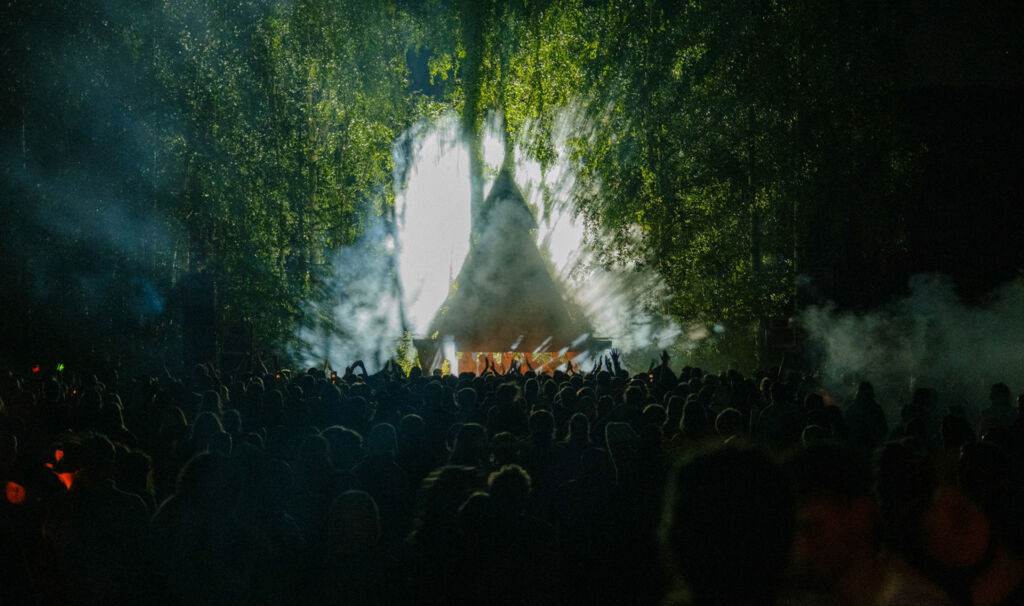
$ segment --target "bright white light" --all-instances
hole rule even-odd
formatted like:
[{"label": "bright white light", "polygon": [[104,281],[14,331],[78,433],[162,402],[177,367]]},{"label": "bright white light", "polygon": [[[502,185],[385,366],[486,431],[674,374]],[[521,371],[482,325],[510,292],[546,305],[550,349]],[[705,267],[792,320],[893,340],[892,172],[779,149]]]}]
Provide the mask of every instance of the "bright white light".
[{"label": "bright white light", "polygon": [[[554,275],[591,321],[596,335],[612,339],[615,348],[628,352],[671,346],[683,333],[677,325],[659,314],[647,312],[644,303],[663,299],[664,284],[654,272],[639,272],[628,264],[605,270],[597,261],[593,247],[589,245],[583,219],[571,202],[579,193],[575,165],[568,155],[564,137],[587,133],[581,115],[566,110],[556,121],[556,160],[545,170],[523,150],[517,150],[514,176],[538,221],[537,244],[551,263]],[[396,146],[396,165],[410,166],[406,188],[395,193],[398,213],[398,262],[407,323],[416,336],[426,336],[431,321],[448,295],[451,282],[458,274],[469,250],[470,218],[470,191],[469,158],[456,119],[451,117],[409,134],[415,139],[407,158]],[[499,114],[490,114],[483,128],[482,153],[486,165],[484,191],[485,197],[504,158],[504,135]],[[530,136],[528,125],[523,140]]]},{"label": "bright white light", "polygon": [[446,117],[437,125],[427,129],[414,144],[407,187],[397,193],[396,202],[398,213],[399,277],[403,287],[406,318],[414,334],[424,335],[435,314],[447,297],[451,280],[456,277],[468,252],[470,227],[470,185],[468,152],[460,141],[457,121]]},{"label": "bright white light", "polygon": [[449,363],[449,372],[455,375],[459,375],[459,362],[453,337],[449,336],[445,336],[443,343],[443,351],[444,359]]},{"label": "bright white light", "polygon": [[501,126],[502,121],[500,112],[493,112],[488,115],[483,131],[482,148],[482,154],[485,164],[494,169],[499,168],[503,163],[505,154],[504,143],[505,136]]},{"label": "bright white light", "polygon": [[[585,228],[583,221],[570,203],[574,179],[567,169],[564,161],[558,162],[543,175],[539,163],[531,160],[525,160],[517,163],[517,178],[531,206],[537,211],[539,228],[537,236],[538,244],[546,252],[556,272],[567,278],[580,263],[586,247]],[[545,206],[544,193],[545,187],[549,193],[547,204],[551,207],[545,217]]]},{"label": "bright white light", "polygon": [[[332,327],[304,326],[297,334],[309,366],[326,357],[339,360],[365,359],[372,372],[393,354],[392,346],[402,335],[389,252],[396,253],[406,324],[416,337],[424,337],[462,267],[469,250],[471,220],[469,158],[456,118],[447,116],[431,124],[416,125],[393,148],[396,190],[396,218],[393,239],[390,225],[379,217],[371,217],[366,234],[356,245],[335,251],[327,302],[310,302],[311,310],[326,312],[333,320]],[[566,154],[565,134],[586,136],[587,128],[583,115],[565,110],[556,121],[556,159],[545,171],[522,150],[516,152],[515,178],[538,220],[537,243],[553,267],[553,275],[592,323],[595,336],[612,339],[614,348],[628,352],[669,347],[682,332],[675,324],[649,311],[663,298],[664,286],[655,274],[624,264],[606,270],[597,261],[594,249],[588,245],[584,223],[572,205],[577,195],[597,196],[599,191],[580,192],[573,161]],[[484,135],[485,197],[505,154],[499,116],[489,116]],[[458,371],[454,342],[446,342],[433,361],[422,360],[429,366],[439,366],[443,355],[454,373]],[[553,340],[550,336],[533,353],[544,352]],[[526,142],[531,135],[529,126],[520,136]],[[601,184],[587,181],[587,187],[599,188]]]}]

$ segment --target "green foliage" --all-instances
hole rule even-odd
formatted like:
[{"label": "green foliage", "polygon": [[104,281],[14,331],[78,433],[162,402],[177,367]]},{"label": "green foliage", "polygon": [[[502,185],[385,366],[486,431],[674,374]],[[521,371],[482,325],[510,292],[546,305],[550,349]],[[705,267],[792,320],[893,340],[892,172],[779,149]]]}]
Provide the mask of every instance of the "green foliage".
[{"label": "green foliage", "polygon": [[[145,274],[169,303],[186,273],[201,271],[214,277],[220,324],[248,320],[268,346],[286,342],[301,319],[301,303],[331,269],[325,265],[326,251],[356,241],[369,218],[391,212],[391,144],[426,107],[407,91],[406,49],[415,42],[414,23],[391,2],[259,1],[225,4],[188,0],[117,5],[93,2],[55,2],[46,7],[30,5],[6,23],[6,34],[21,30],[11,45],[27,57],[26,65],[4,64],[4,74],[12,76],[3,127],[5,145],[26,137],[23,166],[7,167],[18,174],[7,183],[32,180],[55,184],[54,169],[69,186],[48,196],[21,188],[13,192],[23,207],[52,203],[55,219],[73,221],[95,203],[97,211],[126,214],[115,239],[141,240],[100,255],[79,226],[70,226],[47,254],[26,255],[50,260],[68,280],[76,281],[87,268],[115,285],[118,273]],[[144,328],[159,341],[174,333],[181,319],[169,314]],[[30,240],[36,216],[9,225],[12,240]],[[87,203],[67,190],[93,183],[96,199]],[[133,233],[141,217],[155,224],[156,234]],[[98,151],[115,160],[77,169]],[[64,296],[71,305],[85,295]]]},{"label": "green foliage", "polygon": [[[5,266],[11,285],[2,304],[20,324],[49,323],[70,334],[90,323],[112,348],[131,356],[173,351],[181,317],[130,310],[144,280],[173,309],[178,286],[189,272],[208,272],[216,282],[219,322],[249,321],[265,345],[285,345],[306,313],[302,304],[324,284],[330,250],[356,242],[371,219],[393,213],[392,143],[413,121],[452,110],[461,114],[471,150],[474,196],[482,196],[480,129],[488,112],[501,112],[509,142],[547,169],[557,157],[556,115],[578,112],[566,144],[582,185],[574,201],[603,240],[605,260],[629,260],[658,270],[671,287],[666,309],[681,320],[729,327],[716,350],[750,347],[764,318],[791,313],[801,301],[793,277],[817,269],[870,272],[902,245],[898,199],[915,175],[915,153],[900,136],[892,92],[897,82],[892,9],[879,0],[838,5],[818,0],[754,3],[477,0],[409,2],[394,0],[248,0],[237,3],[153,0],[137,3],[55,0],[44,3],[9,3],[2,16],[2,118]],[[80,310],[63,325],[38,302]],[[409,65],[422,56],[425,82],[414,85]],[[108,231],[97,226],[113,217],[121,221]]]},{"label": "green foliage", "polygon": [[668,303],[677,317],[730,326],[729,336],[751,345],[764,318],[792,313],[799,300],[793,277],[816,267],[876,269],[899,246],[900,218],[895,201],[911,179],[899,167],[913,164],[895,122],[892,32],[885,30],[891,17],[880,3],[832,4],[808,0],[794,3],[759,2],[736,5],[717,3],[611,3],[599,24],[598,58],[588,70],[593,83],[591,113],[602,145],[580,145],[576,149],[587,176],[600,183],[602,196],[584,202],[595,223],[625,232],[639,224],[646,245],[641,254],[664,275],[675,297]]}]

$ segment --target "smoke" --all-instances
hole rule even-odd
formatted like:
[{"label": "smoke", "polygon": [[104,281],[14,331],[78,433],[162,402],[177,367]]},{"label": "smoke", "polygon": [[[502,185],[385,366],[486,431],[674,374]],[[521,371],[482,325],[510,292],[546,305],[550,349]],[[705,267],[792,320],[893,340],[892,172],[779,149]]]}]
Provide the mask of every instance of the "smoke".
[{"label": "smoke", "polygon": [[[10,177],[5,188],[16,198],[40,202],[20,210],[22,223],[34,232],[35,237],[56,246],[76,246],[91,253],[122,257],[128,259],[142,254],[148,248],[163,249],[169,240],[166,223],[151,211],[144,196],[129,197],[118,191],[118,176],[110,174],[111,168],[102,179],[97,179],[94,173],[76,170],[64,171],[57,177],[40,167],[24,167],[9,159],[6,174]],[[120,141],[121,144],[139,151],[143,147],[141,141]]]},{"label": "smoke", "polygon": [[148,326],[165,315],[169,290],[167,281],[153,271],[155,251],[168,251],[172,238],[165,220],[155,209],[177,185],[177,173],[157,139],[153,123],[171,129],[177,120],[167,104],[149,90],[150,82],[140,76],[134,62],[116,37],[97,41],[86,33],[121,31],[126,22],[136,22],[129,4],[112,3],[68,8],[57,4],[35,4],[12,11],[4,30],[9,37],[2,68],[8,79],[4,116],[0,120],[0,202],[6,220],[0,228],[0,266],[10,283],[0,302],[11,321],[2,331],[11,349],[44,353],[53,348],[69,355],[100,338],[124,349],[153,335],[143,331],[124,331]]},{"label": "smoke", "polygon": [[[55,170],[33,154],[4,154],[2,194],[11,205],[8,224],[1,229],[4,273],[14,282],[2,299],[7,312],[28,321],[11,321],[3,331],[6,341],[25,355],[47,355],[51,348],[73,356],[85,355],[76,348],[107,338],[123,348],[142,343],[153,335],[144,329],[165,318],[170,288],[167,281],[154,274],[150,261],[156,252],[170,249],[170,235],[165,220],[153,211],[151,193],[132,192],[123,186],[133,168],[116,162],[102,166],[74,164]],[[139,157],[152,156],[145,139],[126,137],[116,141]],[[50,331],[45,339],[38,338],[40,331]]]},{"label": "smoke", "polygon": [[[392,151],[395,191],[395,214],[393,222],[377,218],[357,245],[334,252],[333,271],[317,301],[308,303],[306,312],[315,321],[297,331],[298,357],[308,364],[320,364],[325,357],[335,363],[362,358],[372,370],[389,359],[404,331],[423,338],[454,285],[470,248],[469,158],[456,117],[444,116],[432,122],[422,122],[411,128],[394,143]],[[690,344],[710,334],[705,329],[685,332],[659,309],[668,292],[657,274],[626,261],[608,263],[599,252],[600,231],[588,228],[575,200],[600,193],[584,190],[566,148],[566,139],[584,131],[579,112],[564,110],[557,119],[556,160],[544,170],[521,146],[516,150],[515,179],[538,223],[535,241],[564,295],[582,309],[593,328],[592,336],[611,339],[613,347],[645,363],[660,350]],[[487,120],[482,144],[486,169],[485,197],[505,156],[499,117],[493,114]],[[500,211],[489,218],[488,234],[504,233]],[[444,359],[454,359],[453,344],[445,342]],[[458,284],[459,288],[485,289],[485,284]],[[495,242],[479,242],[480,251],[495,247]],[[523,141],[534,135],[527,128]],[[493,301],[498,307],[509,302]]]},{"label": "smoke", "polygon": [[942,405],[965,405],[970,410],[986,405],[990,386],[997,382],[1006,382],[1014,393],[1020,393],[1024,388],[1024,281],[1018,278],[993,292],[980,304],[970,306],[959,299],[951,278],[936,274],[923,274],[912,277],[909,283],[910,295],[880,309],[865,313],[840,312],[832,305],[807,308],[799,318],[820,367],[826,387],[841,397],[851,397],[858,381],[868,380],[873,383],[890,418],[898,418],[897,412],[915,387],[930,387],[938,391]]},{"label": "smoke", "polygon": [[434,315],[447,296],[453,279],[458,273],[469,250],[470,218],[470,185],[468,152],[460,140],[461,135],[458,120],[452,116],[444,116],[435,123],[422,122],[403,134],[393,147],[392,156],[395,169],[396,243],[397,262],[406,320],[413,333],[422,334],[427,330]]},{"label": "smoke", "polygon": [[[595,336],[610,339],[614,348],[623,352],[631,362],[644,364],[664,349],[691,351],[695,341],[705,337],[707,332],[691,331],[687,333],[663,310],[663,302],[669,298],[668,288],[657,272],[641,266],[627,255],[622,258],[610,259],[601,251],[600,243],[611,240],[612,236],[593,225],[588,226],[578,202],[583,199],[600,199],[600,183],[579,178],[577,165],[568,152],[570,139],[593,140],[593,131],[579,107],[567,107],[556,113],[553,127],[555,160],[545,171],[536,161],[530,160],[522,147],[517,149],[517,176],[528,202],[539,211],[538,244],[549,260],[556,278],[565,289],[567,295],[583,309],[594,328]],[[616,238],[617,245],[626,250],[643,250],[642,238],[637,228]],[[528,143],[534,135],[529,124],[521,141]]]},{"label": "smoke", "polygon": [[456,117],[444,116],[435,121],[421,121],[402,134],[392,145],[393,180],[395,191],[395,218],[367,217],[368,228],[357,244],[331,252],[331,271],[318,296],[306,302],[305,316],[313,320],[297,330],[294,357],[308,366],[321,364],[325,357],[334,364],[349,364],[361,358],[372,373],[394,355],[406,330],[412,335],[422,335],[447,296],[452,279],[457,274],[469,250],[470,212],[469,161]]},{"label": "smoke", "polygon": [[305,302],[304,313],[312,321],[297,331],[295,350],[291,352],[293,358],[299,360],[306,366],[320,366],[325,358],[333,365],[349,364],[362,359],[370,373],[377,371],[394,355],[403,332],[402,327],[400,296],[397,286],[393,253],[395,242],[386,221],[378,220],[371,225],[355,245],[339,249],[332,254],[332,273],[322,284],[320,295]]}]

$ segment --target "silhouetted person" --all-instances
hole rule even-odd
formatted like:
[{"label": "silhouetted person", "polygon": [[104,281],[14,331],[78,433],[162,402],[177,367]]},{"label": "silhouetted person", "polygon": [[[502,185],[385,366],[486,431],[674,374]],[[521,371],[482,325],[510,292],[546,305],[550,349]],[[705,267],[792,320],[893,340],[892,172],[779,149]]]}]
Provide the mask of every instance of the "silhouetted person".
[{"label": "silhouetted person", "polygon": [[238,520],[234,512],[240,496],[241,480],[238,471],[223,454],[204,452],[193,457],[182,469],[175,493],[161,504],[153,520],[154,541],[153,554],[159,575],[153,580],[161,590],[161,602],[172,604],[216,603],[221,604],[246,604],[252,602],[261,586],[256,580],[257,563],[266,557],[266,544],[257,529],[247,527]]},{"label": "silhouetted person", "polygon": [[488,433],[492,436],[501,432],[508,432],[521,437],[528,434],[528,421],[524,403],[520,397],[518,387],[512,383],[505,383],[498,387],[495,404],[487,412],[487,425]]},{"label": "silhouetted person", "polygon": [[293,493],[288,505],[288,510],[304,533],[306,541],[315,546],[323,539],[322,528],[333,500],[341,491],[354,488],[356,484],[353,474],[347,471],[337,471],[332,465],[329,457],[330,445],[326,438],[320,435],[314,434],[305,436],[299,446],[297,454],[291,467],[294,479]]},{"label": "silhouetted person", "polygon": [[363,489],[373,497],[379,511],[384,538],[390,543],[402,540],[408,531],[411,515],[413,490],[406,473],[394,462],[397,451],[397,438],[395,428],[388,424],[377,424],[370,431],[367,437],[368,456],[352,470]]},{"label": "silhouetted person", "polygon": [[961,414],[948,414],[943,417],[941,425],[942,447],[938,463],[941,467],[943,473],[948,474],[953,473],[959,464],[962,447],[977,440],[974,432],[965,416]]},{"label": "silhouetted person", "polygon": [[561,443],[566,450],[574,465],[578,465],[582,453],[592,447],[589,418],[583,413],[575,413],[570,418],[568,424],[568,431],[565,438]]},{"label": "silhouetted person", "polygon": [[524,515],[531,489],[530,476],[519,466],[507,466],[489,476],[488,487],[490,496],[485,531],[490,550],[476,555],[487,560],[487,574],[491,581],[478,589],[482,592],[474,598],[488,604],[556,604],[561,596],[556,563],[556,542],[554,529],[543,521]]},{"label": "silhouetted person", "polygon": [[110,478],[115,451],[110,441],[102,435],[86,439],[77,450],[79,464],[72,487],[54,501],[45,523],[44,532],[54,555],[58,580],[61,584],[60,596],[63,603],[86,604],[129,603],[143,599],[148,589],[144,583],[142,532],[147,523],[148,511],[141,497],[118,490]]},{"label": "silhouetted person", "polygon": [[941,447],[941,416],[938,408],[936,392],[929,388],[921,387],[914,390],[911,401],[901,409],[901,416],[902,426],[893,432],[900,437],[908,437],[917,439],[931,451],[938,451]]},{"label": "silhouetted person", "polygon": [[1015,420],[1017,411],[1013,409],[1010,390],[1005,383],[996,383],[991,387],[989,397],[990,405],[982,410],[979,423],[979,434],[983,435],[987,432],[994,429],[1009,429]]},{"label": "silhouetted person", "polygon": [[[898,442],[891,441],[881,445],[876,454],[876,489],[881,517],[881,540],[885,549],[889,554],[890,577],[880,604],[926,603],[947,606],[970,603],[961,580],[945,574],[950,571],[936,562],[930,549],[926,521],[935,504],[939,486],[925,448],[918,439],[904,439]],[[972,516],[973,522],[969,531],[973,533],[977,530],[977,517]],[[945,504],[953,504],[952,500],[945,498]],[[963,504],[963,499],[955,499]]]},{"label": "silhouetted person", "polygon": [[1016,416],[1014,421],[1008,430],[1012,446],[1008,449],[1010,454],[1014,457],[1018,464],[1024,467],[1024,393],[1017,398]]},{"label": "silhouetted person", "polygon": [[478,475],[476,469],[449,465],[439,468],[427,476],[423,483],[418,498],[418,511],[409,540],[418,557],[417,585],[421,603],[444,604],[457,590],[456,585],[462,580],[458,562],[461,556],[461,543],[459,539],[458,513],[461,506],[477,486]]},{"label": "silhouetted person", "polygon": [[683,408],[675,445],[679,449],[690,449],[710,437],[713,432],[713,426],[704,407],[697,399],[696,395],[691,395]]},{"label": "silhouetted person", "polygon": [[456,434],[452,451],[448,460],[448,465],[454,465],[484,468],[488,461],[490,455],[486,429],[481,425],[474,423],[466,423],[459,428]]},{"label": "silhouetted person", "polygon": [[223,432],[223,427],[218,417],[213,412],[207,411],[202,411],[196,418],[191,427],[189,439],[187,448],[189,456],[203,451],[207,449],[211,438],[216,434]]},{"label": "silhouetted person", "polygon": [[732,408],[726,408],[717,415],[715,422],[715,430],[718,435],[720,440],[724,443],[728,443],[736,439],[742,435],[744,428],[743,417],[739,410]]},{"label": "silhouetted person", "polygon": [[[0,527],[0,587],[6,599],[13,603],[32,603],[35,598],[32,585],[31,553],[36,550],[40,524],[43,513],[40,501],[35,493],[38,488],[31,473],[19,469],[18,442],[17,437],[12,431],[0,430]],[[3,408],[0,404],[0,420],[3,420]]]},{"label": "silhouetted person", "polygon": [[605,426],[605,445],[615,468],[617,483],[625,488],[626,492],[631,492],[637,475],[637,458],[636,454],[637,436],[631,425],[621,422],[614,422]]},{"label": "silhouetted person", "polygon": [[282,601],[296,591],[296,584],[300,582],[299,572],[306,567],[311,556],[307,551],[308,545],[296,521],[286,510],[286,504],[293,498],[294,484],[292,470],[285,461],[262,458],[253,462],[250,468],[251,482],[246,491],[246,498],[239,503],[238,520],[249,528],[258,530],[267,545],[267,556],[256,563],[255,581],[261,585],[260,594],[269,604]]},{"label": "silhouetted person", "polygon": [[487,421],[487,411],[481,409],[476,391],[470,387],[465,387],[457,391],[456,396],[458,411],[456,418],[457,422],[468,423],[472,422],[485,425]]},{"label": "silhouetted person", "polygon": [[681,462],[670,475],[660,535],[663,546],[680,584],[679,601],[696,606],[766,604],[775,603],[780,582],[787,564],[795,526],[795,499],[784,471],[766,455],[757,450],[727,446],[719,449],[700,453]]},{"label": "silhouetted person", "polygon": [[437,445],[443,442],[449,428],[456,418],[455,404],[450,396],[438,381],[434,380],[425,385],[422,392],[423,403],[418,414],[424,418],[427,439],[429,444]]},{"label": "silhouetted person", "polygon": [[605,601],[612,602],[620,594],[628,593],[631,587],[621,580],[620,562],[626,555],[621,547],[620,530],[630,527],[632,520],[618,525],[620,506],[616,485],[614,466],[607,452],[602,449],[591,448],[582,453],[578,475],[560,488],[557,494],[556,517],[559,535],[567,591],[565,599],[568,604],[593,604]]},{"label": "silhouetted person", "polygon": [[156,508],[151,457],[144,452],[136,450],[118,449],[112,472],[112,476],[118,488],[142,498],[147,507],[147,519],[154,512]]},{"label": "silhouetted person", "polygon": [[530,476],[532,484],[531,504],[531,513],[549,519],[554,505],[553,501],[555,490],[576,471],[567,469],[564,447],[555,441],[555,420],[553,415],[545,410],[539,410],[532,413],[529,418],[529,436],[522,459],[522,464]]},{"label": "silhouetted person", "polygon": [[887,572],[877,553],[877,506],[871,491],[868,463],[855,450],[833,443],[810,443],[788,458],[787,467],[796,486],[798,498],[798,521],[793,552],[798,588],[797,593],[811,594],[817,599],[811,603],[868,606],[877,603]]},{"label": "silhouetted person", "polygon": [[443,464],[445,452],[443,446],[428,442],[426,438],[426,426],[421,416],[414,414],[408,414],[401,417],[398,429],[398,453],[395,461],[408,475],[411,486],[419,486],[427,475],[436,468]]},{"label": "silhouetted person", "polygon": [[676,437],[680,430],[680,422],[682,418],[684,406],[686,402],[685,398],[678,395],[673,395],[667,400],[666,411],[666,417],[663,429],[663,433],[665,437],[670,443],[674,443]]},{"label": "silhouetted person", "polygon": [[337,470],[349,471],[362,461],[367,454],[363,446],[363,438],[358,432],[341,426],[332,426],[325,429],[321,434],[328,442],[330,446],[330,459]]},{"label": "silhouetted person", "polygon": [[325,604],[333,604],[341,600],[348,604],[363,605],[396,604],[406,592],[397,561],[378,546],[381,530],[381,524],[376,504],[370,495],[361,491],[346,491],[337,497],[331,505],[327,533],[328,537],[320,592],[315,602]]},{"label": "silhouetted person", "polygon": [[602,431],[607,423],[620,422],[629,424],[637,432],[643,424],[643,409],[647,403],[647,396],[644,388],[635,381],[623,392],[620,403],[595,423],[595,427]]},{"label": "silhouetted person", "polygon": [[490,459],[490,469],[497,469],[507,465],[518,464],[522,463],[521,451],[522,445],[520,441],[512,434],[508,432],[501,432],[492,437],[490,441],[491,450]]},{"label": "silhouetted person", "polygon": [[777,453],[798,443],[804,426],[801,412],[794,401],[791,387],[788,383],[777,382],[772,384],[770,388],[771,400],[768,406],[760,411],[755,427],[755,436],[758,442],[767,446]]},{"label": "silhouetted person", "polygon": [[996,444],[982,441],[964,444],[956,471],[956,485],[985,512],[992,524],[992,531],[1007,548],[1018,556],[1024,556],[1024,490],[1019,469],[1009,454]]}]

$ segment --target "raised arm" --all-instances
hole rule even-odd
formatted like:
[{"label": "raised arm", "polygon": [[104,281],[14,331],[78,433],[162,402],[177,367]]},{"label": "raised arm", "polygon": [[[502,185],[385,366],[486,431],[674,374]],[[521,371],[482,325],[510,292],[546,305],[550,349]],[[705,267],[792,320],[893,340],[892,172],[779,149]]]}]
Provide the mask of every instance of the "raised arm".
[{"label": "raised arm", "polygon": [[611,350],[611,356],[613,368],[613,372],[617,375],[625,368],[620,364],[621,353],[617,350]]}]

